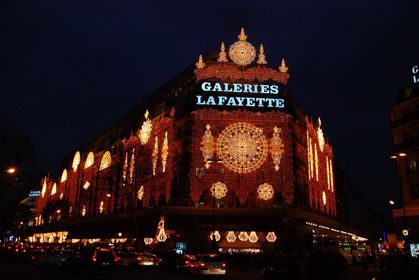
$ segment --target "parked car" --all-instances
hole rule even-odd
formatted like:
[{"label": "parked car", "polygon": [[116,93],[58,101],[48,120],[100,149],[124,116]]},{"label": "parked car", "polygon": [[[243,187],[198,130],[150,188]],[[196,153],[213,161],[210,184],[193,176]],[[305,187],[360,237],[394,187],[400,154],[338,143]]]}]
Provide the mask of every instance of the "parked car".
[{"label": "parked car", "polygon": [[119,260],[118,256],[115,253],[112,249],[108,248],[96,248],[93,254],[92,258],[92,262],[94,266],[99,267],[113,267]]},{"label": "parked car", "polygon": [[159,265],[160,261],[159,257],[156,255],[150,253],[144,252],[143,253],[139,253],[137,256],[137,259],[138,265],[143,266],[155,266]]},{"label": "parked car", "polygon": [[196,273],[202,275],[218,275],[222,276],[226,274],[226,264],[224,260],[219,256],[215,254],[200,254],[202,255],[197,255],[192,270]]},{"label": "parked car", "polygon": [[176,263],[176,269],[179,270],[183,271],[187,271],[192,270],[190,269],[194,267],[195,260],[196,262],[196,258],[194,255],[190,254],[185,254],[179,256]]},{"label": "parked car", "polygon": [[126,267],[129,266],[134,266],[138,265],[138,259],[137,261],[138,255],[138,253],[137,252],[129,251],[120,251],[116,253],[119,259],[118,264],[118,265]]},{"label": "parked car", "polygon": [[47,252],[36,257],[34,261],[35,264],[43,266],[54,267],[61,267],[66,261],[70,253],[69,251],[52,250],[52,251]]},{"label": "parked car", "polygon": [[303,260],[304,262],[305,257],[304,255],[296,254],[294,255],[290,255],[277,257],[273,262],[262,270],[262,276],[263,280],[290,279],[296,280],[298,279],[302,279],[300,274],[300,270]]}]

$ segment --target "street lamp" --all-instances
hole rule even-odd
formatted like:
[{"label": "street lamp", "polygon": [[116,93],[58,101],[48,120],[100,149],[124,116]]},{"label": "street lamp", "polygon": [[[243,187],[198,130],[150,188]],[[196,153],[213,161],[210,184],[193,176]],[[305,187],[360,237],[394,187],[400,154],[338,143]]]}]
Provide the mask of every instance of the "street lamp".
[{"label": "street lamp", "polygon": [[6,173],[10,174],[11,175],[15,174],[17,170],[15,169],[17,168],[12,167],[8,167],[10,168],[6,169]]},{"label": "street lamp", "polygon": [[393,200],[389,200],[389,204],[391,205],[395,205],[395,201]]}]

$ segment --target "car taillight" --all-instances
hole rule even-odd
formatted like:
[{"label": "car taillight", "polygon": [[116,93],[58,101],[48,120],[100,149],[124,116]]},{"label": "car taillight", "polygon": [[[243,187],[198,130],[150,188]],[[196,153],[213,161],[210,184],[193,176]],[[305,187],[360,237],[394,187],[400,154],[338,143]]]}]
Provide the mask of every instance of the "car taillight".
[{"label": "car taillight", "polygon": [[96,253],[96,251],[92,257],[92,261],[95,262],[97,261]]},{"label": "car taillight", "polygon": [[224,269],[226,267],[226,263],[222,263],[221,265]]},{"label": "car taillight", "polygon": [[200,267],[205,267],[207,265],[205,263],[201,262],[199,263]]},{"label": "car taillight", "polygon": [[143,259],[143,257],[138,257],[137,260],[142,261]]},{"label": "car taillight", "polygon": [[121,259],[113,252],[114,257],[114,261],[117,262]]},{"label": "car taillight", "polygon": [[35,256],[30,257],[32,258],[33,261],[35,258]]},{"label": "car taillight", "polygon": [[188,259],[187,261],[186,259],[185,264],[190,265],[190,261]]}]

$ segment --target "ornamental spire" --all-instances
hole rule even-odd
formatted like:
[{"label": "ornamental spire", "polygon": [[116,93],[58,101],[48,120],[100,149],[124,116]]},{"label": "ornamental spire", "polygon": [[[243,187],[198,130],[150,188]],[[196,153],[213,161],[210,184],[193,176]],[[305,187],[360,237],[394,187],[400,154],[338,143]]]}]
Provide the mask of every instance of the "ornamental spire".
[{"label": "ornamental spire", "polygon": [[262,65],[263,65],[267,64],[266,57],[264,53],[264,48],[263,44],[260,44],[260,48],[258,58],[257,64]]},{"label": "ornamental spire", "polygon": [[240,34],[238,35],[238,39],[241,41],[246,41],[247,37],[247,35],[246,35],[243,27],[242,26]]},{"label": "ornamental spire", "polygon": [[225,51],[225,46],[223,41],[221,44],[220,52],[219,53],[219,57],[217,61],[220,62],[225,62],[229,61],[227,59],[227,55]]},{"label": "ornamental spire", "polygon": [[288,67],[286,66],[285,59],[282,59],[281,64],[280,68],[279,66],[279,71],[282,73],[287,73],[288,71]]},{"label": "ornamental spire", "polygon": [[197,63],[195,63],[196,67],[199,69],[203,69],[205,67],[205,63],[203,61],[202,55],[200,55]]}]

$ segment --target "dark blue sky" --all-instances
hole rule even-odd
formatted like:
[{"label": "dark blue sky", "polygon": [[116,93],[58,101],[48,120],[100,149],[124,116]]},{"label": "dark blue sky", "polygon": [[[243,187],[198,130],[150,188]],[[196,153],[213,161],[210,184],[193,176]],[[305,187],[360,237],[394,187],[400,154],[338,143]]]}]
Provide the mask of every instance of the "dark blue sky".
[{"label": "dark blue sky", "polygon": [[0,5],[0,29],[1,33],[0,56],[0,114],[7,117],[32,135],[38,152],[39,170],[45,171],[62,166],[63,159],[129,110],[140,100],[194,61],[199,54],[218,49],[222,40],[228,45],[235,41],[241,26],[245,27],[249,41],[256,45],[264,43],[269,66],[277,67],[282,56],[286,58],[291,76],[288,89],[301,106],[313,117],[322,116],[324,130],[335,150],[335,157],[347,172],[355,188],[365,193],[374,206],[384,209],[387,198],[399,195],[399,186],[394,164],[388,158],[392,151],[392,140],[388,114],[400,88],[411,82],[411,67],[419,62],[419,3],[413,0],[398,1],[358,0],[326,1],[119,1],[60,1],[54,0],[34,1],[4,0]]}]

